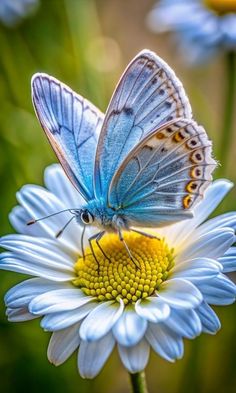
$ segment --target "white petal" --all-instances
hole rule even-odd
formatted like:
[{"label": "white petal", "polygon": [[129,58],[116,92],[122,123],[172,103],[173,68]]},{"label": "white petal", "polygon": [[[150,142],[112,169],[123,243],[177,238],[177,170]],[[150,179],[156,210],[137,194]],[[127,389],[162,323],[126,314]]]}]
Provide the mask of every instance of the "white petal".
[{"label": "white petal", "polygon": [[172,362],[183,357],[183,341],[181,337],[172,331],[161,323],[156,324],[150,323],[146,333],[146,337],[155,352],[156,352],[165,359]]},{"label": "white petal", "polygon": [[66,283],[59,283],[39,278],[32,278],[34,279],[29,279],[22,282],[16,285],[9,290],[5,295],[4,299],[6,306],[12,308],[25,307],[29,304],[32,299],[42,293],[57,289],[67,288],[74,287],[70,284]]},{"label": "white petal", "polygon": [[49,314],[48,314],[42,319],[41,323],[41,327],[46,331],[55,331],[59,330],[64,329],[78,322],[88,315],[97,305],[97,302],[90,302],[78,308],[69,311],[65,311]]},{"label": "white petal", "polygon": [[200,283],[201,281],[210,279],[218,275],[222,269],[222,265],[218,262],[212,259],[206,258],[197,258],[182,262],[176,265],[171,272],[173,278],[182,278],[190,281],[194,283]]},{"label": "white petal", "polygon": [[163,324],[167,326],[172,330],[179,336],[191,339],[196,337],[201,333],[202,329],[201,323],[200,319],[195,311],[190,309],[185,310],[175,309],[171,308],[171,313],[169,317]]},{"label": "white petal", "polygon": [[121,300],[120,303],[112,301],[106,301],[98,305],[85,319],[82,323],[80,330],[80,336],[83,341],[93,341],[98,340],[105,335],[111,330],[113,326],[120,317],[124,309],[124,305]]},{"label": "white petal", "polygon": [[[213,182],[208,188],[205,193],[204,198],[194,209],[194,224],[192,221],[192,227],[196,228],[199,225],[211,214],[225,197],[232,188],[234,184],[228,180],[224,179],[218,179]],[[188,229],[189,228],[185,228],[187,233]]]},{"label": "white petal", "polygon": [[57,262],[63,265],[67,265],[72,268],[75,262],[75,258],[72,258],[69,254],[65,253],[58,242],[58,241],[51,239],[40,238],[24,235],[14,234],[13,234],[2,237],[0,240],[0,246],[5,249],[13,252],[14,257],[16,255],[27,260],[33,258],[38,258],[46,260],[46,261],[51,260],[51,263]]},{"label": "white petal", "polygon": [[12,226],[16,231],[17,232],[25,235],[36,236],[44,237],[48,237],[47,233],[43,229],[39,224],[40,223],[36,223],[33,225],[28,226],[27,224],[32,218],[26,211],[22,206],[17,206],[12,209],[12,210],[9,215],[9,220]]},{"label": "white petal", "polygon": [[202,258],[206,257],[216,259],[224,255],[224,254],[233,243],[234,243],[235,239],[234,230],[230,228],[219,228],[200,236],[197,240],[188,243],[187,247],[183,248],[183,250],[179,252],[176,258],[176,262],[180,262],[186,260],[196,258]]},{"label": "white petal", "polygon": [[203,234],[207,233],[215,229],[220,228],[225,228],[223,227],[231,228],[235,230],[236,226],[236,212],[229,212],[215,217],[207,221],[198,227],[194,232],[194,237],[198,237]]},{"label": "white petal", "polygon": [[192,235],[192,233],[196,227],[200,225],[215,209],[224,198],[234,185],[230,181],[222,179],[213,182],[208,188],[205,193],[204,198],[201,202],[197,204],[193,210],[194,214],[194,218],[188,220],[188,225],[186,225],[186,222],[181,222],[173,225],[166,229],[166,234],[173,245],[174,247],[177,243],[179,247],[184,247],[187,238]]},{"label": "white petal", "polygon": [[80,374],[83,378],[91,379],[95,377],[100,371],[114,348],[115,342],[113,335],[110,332],[99,340],[94,341],[92,342],[82,341],[79,349],[78,362],[78,366]]},{"label": "white petal", "polygon": [[50,340],[47,353],[48,358],[50,362],[57,366],[61,364],[67,360],[78,347],[80,342],[79,333],[79,324],[75,324],[75,325],[63,330],[53,333]]},{"label": "white petal", "polygon": [[136,373],[141,371],[145,369],[148,362],[150,350],[150,346],[149,345],[145,339],[142,339],[139,343],[134,346],[130,347],[122,346],[123,345],[118,345],[118,349],[121,360],[127,370],[131,373]]},{"label": "white petal", "polygon": [[[44,176],[44,181],[47,188],[52,194],[56,195],[59,200],[67,207],[77,209],[84,205],[86,202],[81,195],[72,184],[66,175],[60,164],[52,164],[45,169]],[[97,229],[91,226],[87,226],[84,236],[84,247],[89,246],[88,238],[94,234],[97,233]],[[81,249],[80,235],[76,235],[76,245],[79,240],[79,249]]]},{"label": "white petal", "polygon": [[125,310],[117,322],[113,327],[113,333],[115,337],[119,344],[123,346],[133,346],[137,344],[141,340],[145,333],[147,326],[147,320],[139,316],[136,312],[132,306],[126,306]]},{"label": "white petal", "polygon": [[224,273],[236,271],[236,247],[232,247],[227,251],[226,251],[225,255],[220,258],[219,257],[219,262],[222,264]]},{"label": "white petal", "polygon": [[[176,1],[165,1],[165,0],[158,3],[158,6],[155,6],[155,8],[149,12],[147,20],[149,28],[155,32],[165,32],[171,30],[177,32],[184,28],[190,25],[192,27],[193,23],[195,27],[196,22],[199,18],[199,13],[202,17],[202,13],[200,11],[201,4],[197,2],[193,1],[182,1],[184,0]],[[188,15],[190,18],[183,18],[183,15]]]},{"label": "white petal", "polygon": [[236,20],[235,13],[231,13],[229,14],[225,14],[221,21],[221,26],[222,34],[223,32],[225,38],[225,42],[224,42],[227,49],[234,49],[236,44]]},{"label": "white petal", "polygon": [[198,286],[203,295],[205,301],[210,304],[217,305],[226,305],[234,303],[236,295],[236,287],[234,283],[232,281],[222,274],[219,274],[219,275],[208,282],[204,284],[202,284]]},{"label": "white petal", "polygon": [[44,176],[44,182],[48,190],[52,192],[52,194],[56,195],[60,201],[61,201],[67,206],[71,208],[77,208],[84,205],[85,201],[78,191],[74,187],[66,175],[60,164],[52,164],[45,169]]},{"label": "white petal", "polygon": [[8,235],[0,239],[0,246],[12,252],[2,253],[0,259],[0,269],[7,269],[23,273],[34,275],[38,275],[47,279],[51,279],[55,281],[67,281],[72,279],[75,275],[73,266],[74,264],[74,260],[60,249],[58,243],[52,240],[43,238],[39,238],[23,235]]},{"label": "white petal", "polygon": [[152,296],[147,298],[143,300],[139,300],[135,305],[135,310],[139,316],[146,319],[151,322],[157,322],[165,320],[169,316],[170,312],[170,307],[161,299],[157,297]]},{"label": "white petal", "polygon": [[162,283],[159,292],[158,290],[158,295],[163,301],[167,303],[171,306],[178,308],[193,308],[199,305],[202,301],[202,296],[199,290],[190,282],[186,280],[180,279],[172,279]]},{"label": "white petal", "polygon": [[[43,188],[39,186],[27,185],[22,188],[17,194],[17,198],[19,202],[26,211],[29,216],[33,219],[37,219],[67,209],[71,208],[71,206],[67,206],[54,195]],[[80,253],[81,248],[80,245],[80,241],[82,229],[74,220],[57,240],[69,252],[76,254]],[[38,222],[38,225],[46,232],[48,237],[54,238],[57,233],[71,217],[71,213],[67,212],[65,212]]]},{"label": "white petal", "polygon": [[38,316],[36,316],[30,313],[29,312],[27,308],[28,307],[20,307],[18,308],[7,308],[6,312],[7,318],[8,316],[8,321],[13,322],[22,322],[38,318]]},{"label": "white petal", "polygon": [[212,309],[206,302],[202,302],[202,304],[195,310],[199,316],[200,319],[202,324],[202,331],[206,333],[212,334],[216,334],[217,332],[221,327],[221,325],[218,317],[214,311]]},{"label": "white petal", "polygon": [[5,252],[0,255],[0,269],[4,270],[8,270],[20,273],[41,277],[49,280],[61,282],[66,281],[71,281],[75,278],[75,274],[72,268],[57,262],[53,263],[39,257],[25,259],[17,256],[10,252]]},{"label": "white petal", "polygon": [[30,16],[36,11],[39,4],[38,0],[25,0],[17,1],[1,0],[0,5],[0,18],[1,22],[5,24],[8,27],[14,27],[18,25],[23,19],[29,16]]},{"label": "white petal", "polygon": [[33,314],[40,315],[52,313],[69,310],[72,310],[92,301],[93,299],[92,297],[84,295],[84,293],[78,288],[73,288],[71,289],[60,289],[47,292],[40,295],[36,297],[31,301],[29,305],[29,309]]}]

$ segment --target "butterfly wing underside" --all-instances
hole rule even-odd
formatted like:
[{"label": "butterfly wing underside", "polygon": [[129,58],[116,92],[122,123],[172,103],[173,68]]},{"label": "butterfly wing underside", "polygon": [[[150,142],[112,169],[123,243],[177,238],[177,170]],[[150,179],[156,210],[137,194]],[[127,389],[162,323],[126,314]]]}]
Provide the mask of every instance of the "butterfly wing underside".
[{"label": "butterfly wing underside", "polygon": [[211,174],[217,164],[212,157],[212,146],[204,129],[191,119],[175,119],[165,124],[155,131],[148,134],[127,156],[116,172],[110,185],[108,200],[109,206],[122,212],[131,225],[153,226],[158,223],[158,226],[177,221],[192,216],[190,208],[201,199],[204,191],[212,179]]},{"label": "butterfly wing underside", "polygon": [[63,168],[73,184],[86,200],[92,199],[94,195],[93,188],[93,176],[95,152],[98,138],[103,120],[103,114],[87,100],[75,93],[68,87],[54,78],[46,74],[36,74],[32,80],[32,97],[37,116]]},{"label": "butterfly wing underside", "polygon": [[181,83],[169,66],[153,52],[144,50],[135,57],[128,66],[118,84],[108,107],[99,139],[96,153],[95,166],[95,192],[97,197],[104,197],[107,201],[109,185],[115,172],[125,157],[134,146],[149,133],[155,130],[163,123],[177,117],[191,118],[191,108],[187,97]]}]

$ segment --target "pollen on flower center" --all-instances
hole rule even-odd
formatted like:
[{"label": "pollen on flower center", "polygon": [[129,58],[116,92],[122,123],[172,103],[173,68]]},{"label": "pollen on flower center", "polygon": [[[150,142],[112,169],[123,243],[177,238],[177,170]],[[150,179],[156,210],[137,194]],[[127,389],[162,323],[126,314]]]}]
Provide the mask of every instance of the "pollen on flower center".
[{"label": "pollen on flower center", "polygon": [[162,282],[167,279],[170,270],[174,264],[173,249],[169,248],[163,239],[152,239],[144,236],[129,232],[124,235],[125,240],[132,254],[133,258],[137,261],[137,266],[129,257],[123,243],[121,242],[116,234],[108,234],[103,237],[100,244],[107,257],[104,256],[95,243],[94,247],[94,251],[99,264],[95,260],[89,247],[85,251],[86,258],[80,257],[75,265],[75,270],[78,277],[72,282],[77,286],[81,288],[86,295],[90,295],[96,297],[100,301],[116,299],[122,298],[125,304],[138,301],[136,300],[150,296],[157,290]]},{"label": "pollen on flower center", "polygon": [[232,12],[236,12],[236,0],[204,0],[205,3],[207,7],[220,14],[228,13]]}]

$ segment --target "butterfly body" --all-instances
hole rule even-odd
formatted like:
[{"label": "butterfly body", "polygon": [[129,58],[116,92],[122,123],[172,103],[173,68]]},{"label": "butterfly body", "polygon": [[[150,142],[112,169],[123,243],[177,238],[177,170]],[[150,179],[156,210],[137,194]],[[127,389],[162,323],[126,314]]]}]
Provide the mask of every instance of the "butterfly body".
[{"label": "butterfly body", "polygon": [[118,232],[119,229],[123,229],[128,230],[129,226],[128,221],[123,214],[122,209],[118,211],[113,208],[107,206],[105,201],[102,197],[98,199],[95,199],[88,202],[88,203],[77,210],[75,210],[76,219],[79,224],[86,225],[86,220],[82,219],[88,215],[90,219],[89,219],[87,224],[92,224],[98,228],[102,230],[106,230],[106,232]]},{"label": "butterfly body", "polygon": [[203,196],[205,190],[212,180],[212,173],[217,163],[212,157],[212,146],[203,127],[198,125],[192,118],[191,107],[182,85],[170,67],[154,53],[145,49],[137,55],[127,67],[116,88],[105,115],[88,101],[54,78],[46,74],[36,74],[32,80],[32,97],[37,116],[67,176],[84,199],[83,205],[69,210],[81,225],[92,225],[100,229],[99,237],[106,232],[117,232],[123,241],[122,230],[144,227],[158,227],[193,217],[192,208]]}]

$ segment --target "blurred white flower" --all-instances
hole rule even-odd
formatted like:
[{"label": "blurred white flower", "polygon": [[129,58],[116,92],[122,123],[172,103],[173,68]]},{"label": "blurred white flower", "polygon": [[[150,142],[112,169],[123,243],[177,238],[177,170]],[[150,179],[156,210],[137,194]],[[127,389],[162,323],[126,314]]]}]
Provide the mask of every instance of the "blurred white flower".
[{"label": "blurred white flower", "polygon": [[210,305],[228,305],[235,301],[235,285],[223,274],[236,270],[236,247],[232,247],[235,241],[236,212],[227,213],[204,222],[233,186],[227,180],[216,180],[208,189],[202,202],[194,208],[194,218],[153,232],[160,238],[154,239],[132,233],[126,234],[126,240],[133,255],[139,261],[140,269],[131,261],[116,234],[106,234],[100,243],[110,260],[106,259],[98,247],[94,246],[99,268],[88,247],[85,251],[86,256],[83,260],[80,244],[82,229],[74,220],[58,240],[54,235],[71,216],[68,212],[40,221],[28,227],[25,223],[32,218],[41,217],[68,208],[74,207],[81,203],[80,197],[67,178],[59,165],[52,165],[45,170],[45,183],[47,188],[31,185],[24,186],[17,195],[20,206],[15,207],[10,215],[10,220],[13,226],[20,234],[13,234],[1,238],[0,245],[7,250],[0,255],[0,269],[36,276],[15,286],[6,293],[5,300],[9,322],[19,322],[41,317],[41,325],[44,330],[53,332],[48,349],[48,358],[54,365],[59,365],[68,359],[73,352],[78,349],[78,369],[83,378],[93,378],[98,374],[116,345],[122,362],[129,372],[134,373],[144,370],[148,361],[150,348],[167,360],[172,362],[182,357],[184,349],[183,338],[193,339],[202,332],[215,334],[220,327],[220,321]]},{"label": "blurred white flower", "polygon": [[35,10],[38,5],[38,0],[0,0],[0,21],[6,25],[10,27],[14,26],[18,23],[23,19],[35,11]]},{"label": "blurred white flower", "polygon": [[155,32],[172,32],[174,41],[176,42],[185,61],[191,64],[198,64],[203,63],[221,51],[236,51],[236,0],[160,0],[149,14],[147,20],[148,25],[151,30]]}]

